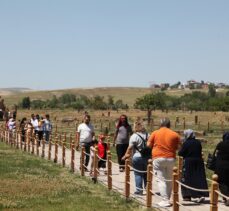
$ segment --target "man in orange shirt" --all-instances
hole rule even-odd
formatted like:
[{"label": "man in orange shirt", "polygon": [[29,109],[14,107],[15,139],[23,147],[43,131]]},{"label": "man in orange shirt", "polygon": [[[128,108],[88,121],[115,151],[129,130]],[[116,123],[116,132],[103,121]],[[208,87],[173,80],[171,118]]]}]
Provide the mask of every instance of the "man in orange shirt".
[{"label": "man in orange shirt", "polygon": [[147,145],[152,148],[153,166],[154,171],[158,180],[158,188],[161,196],[163,200],[157,204],[161,207],[166,207],[171,206],[170,199],[172,188],[172,178],[173,168],[175,164],[176,152],[181,144],[181,140],[179,135],[175,132],[170,129],[170,120],[167,118],[165,118],[161,120],[161,128],[153,132],[150,136],[148,140]]}]

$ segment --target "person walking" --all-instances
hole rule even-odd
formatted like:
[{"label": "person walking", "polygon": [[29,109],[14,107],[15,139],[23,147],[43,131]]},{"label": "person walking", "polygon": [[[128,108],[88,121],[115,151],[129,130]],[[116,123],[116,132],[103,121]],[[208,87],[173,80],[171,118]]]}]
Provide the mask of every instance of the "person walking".
[{"label": "person walking", "polygon": [[134,123],[134,133],[131,135],[129,145],[125,154],[122,158],[122,160],[124,160],[130,157],[131,153],[133,154],[132,162],[134,170],[135,180],[136,192],[135,190],[134,194],[139,195],[143,195],[143,188],[146,188],[147,178],[147,164],[148,160],[151,156],[146,154],[144,156],[143,152],[142,152],[147,143],[148,135],[142,122],[138,121]]},{"label": "person walking", "polygon": [[[183,162],[182,175],[181,182],[184,184],[193,188],[200,189],[208,189],[208,185],[207,184],[205,171],[204,162],[202,158],[202,147],[200,141],[196,139],[193,130],[189,129],[188,129],[184,131],[184,142],[179,152],[178,151],[178,155],[183,157]],[[181,186],[181,190],[183,199],[185,201],[191,201],[191,198],[197,198],[196,202],[200,202],[198,203],[204,202],[205,198],[209,196],[209,192],[200,192],[189,189],[183,186]]]},{"label": "person walking", "polygon": [[175,132],[170,129],[170,121],[168,118],[165,118],[161,119],[161,124],[159,129],[153,132],[150,136],[146,145],[152,148],[153,168],[154,172],[155,172],[158,184],[158,188],[161,196],[164,199],[158,203],[158,206],[163,207],[167,207],[171,206],[170,199],[172,188],[172,178],[173,168],[175,164],[176,152],[181,142],[180,136]]},{"label": "person walking", "polygon": [[25,116],[23,119],[22,117],[22,119],[19,126],[20,131],[21,135],[21,141],[24,142],[25,142],[25,141],[26,127],[25,129],[27,122],[27,120]]},{"label": "person walking", "polygon": [[125,161],[121,159],[125,154],[129,144],[129,138],[132,133],[132,127],[129,125],[127,116],[123,114],[124,115],[121,115],[117,124],[116,129],[114,136],[114,142],[116,145],[116,150],[118,161],[119,167],[119,171],[122,172],[124,171]]},{"label": "person walking", "polygon": [[50,120],[50,116],[51,115],[47,114],[46,113],[43,125],[43,131],[46,143],[49,143],[50,135],[52,131],[52,124]]},{"label": "person walking", "polygon": [[88,162],[89,164],[90,154],[90,147],[92,143],[92,139],[93,141],[95,138],[94,128],[92,124],[90,122],[90,115],[86,114],[84,117],[83,122],[80,124],[79,125],[77,129],[76,137],[81,147],[83,146],[85,147],[86,157],[84,165],[85,170],[87,170]]},{"label": "person walking", "polygon": [[[219,190],[220,188],[221,193],[229,197],[229,156],[229,132],[225,132],[222,138],[223,140],[217,144],[216,149],[216,154],[217,152],[216,159],[216,167],[215,174],[219,175],[218,176]],[[226,206],[229,206],[229,200],[225,198],[223,198]]]}]

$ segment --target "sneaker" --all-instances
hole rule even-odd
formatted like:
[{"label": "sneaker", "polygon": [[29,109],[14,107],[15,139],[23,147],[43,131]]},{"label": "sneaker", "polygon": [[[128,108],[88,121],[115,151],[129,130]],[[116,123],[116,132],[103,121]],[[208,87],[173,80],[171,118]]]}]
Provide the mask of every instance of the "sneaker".
[{"label": "sneaker", "polygon": [[158,205],[160,207],[170,207],[171,205],[172,204],[168,201],[162,200],[164,201],[159,202]]},{"label": "sneaker", "polygon": [[134,194],[137,195],[143,195],[143,192],[141,191],[135,191]]},{"label": "sneaker", "polygon": [[196,202],[199,203],[203,203],[205,201],[205,197],[201,197],[199,198],[198,198]]},{"label": "sneaker", "polygon": [[124,168],[120,168],[119,170],[120,172],[124,172]]}]

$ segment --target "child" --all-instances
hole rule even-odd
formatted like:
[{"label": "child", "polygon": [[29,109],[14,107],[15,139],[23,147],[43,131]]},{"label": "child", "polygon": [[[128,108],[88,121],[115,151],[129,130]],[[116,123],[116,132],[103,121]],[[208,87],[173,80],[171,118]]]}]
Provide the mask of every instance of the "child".
[{"label": "child", "polygon": [[98,168],[103,170],[106,175],[106,164],[107,154],[108,148],[107,143],[104,143],[105,139],[105,135],[101,134],[99,135],[98,148],[98,153],[99,159],[98,164]]},{"label": "child", "polygon": [[90,158],[91,162],[90,171],[90,176],[94,175],[93,174],[94,159],[94,150],[97,145],[98,145],[98,141],[96,139],[92,141],[90,148]]}]

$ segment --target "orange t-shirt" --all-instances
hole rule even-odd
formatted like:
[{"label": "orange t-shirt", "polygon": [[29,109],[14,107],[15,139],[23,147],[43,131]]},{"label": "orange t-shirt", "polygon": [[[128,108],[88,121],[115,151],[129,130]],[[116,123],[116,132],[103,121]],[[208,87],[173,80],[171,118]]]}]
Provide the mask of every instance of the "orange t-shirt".
[{"label": "orange t-shirt", "polygon": [[176,150],[177,150],[180,143],[180,137],[177,133],[166,127],[161,127],[161,128],[153,132],[150,136],[148,140],[147,145],[153,148],[152,151],[152,153],[153,159],[158,158],[175,158],[176,156]]}]

